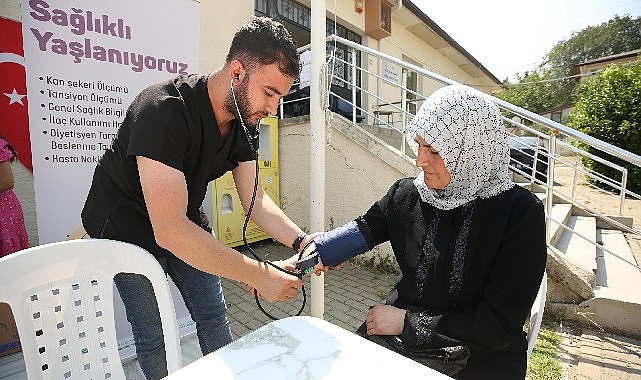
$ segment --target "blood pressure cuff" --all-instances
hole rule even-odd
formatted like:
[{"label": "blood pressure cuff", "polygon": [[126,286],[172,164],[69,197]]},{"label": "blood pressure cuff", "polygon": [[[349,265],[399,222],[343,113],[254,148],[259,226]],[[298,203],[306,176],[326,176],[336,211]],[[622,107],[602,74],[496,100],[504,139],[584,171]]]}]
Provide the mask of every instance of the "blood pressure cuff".
[{"label": "blood pressure cuff", "polygon": [[315,238],[314,242],[319,253],[324,266],[334,267],[352,258],[369,250],[367,242],[356,221],[351,221],[339,227],[324,233]]}]

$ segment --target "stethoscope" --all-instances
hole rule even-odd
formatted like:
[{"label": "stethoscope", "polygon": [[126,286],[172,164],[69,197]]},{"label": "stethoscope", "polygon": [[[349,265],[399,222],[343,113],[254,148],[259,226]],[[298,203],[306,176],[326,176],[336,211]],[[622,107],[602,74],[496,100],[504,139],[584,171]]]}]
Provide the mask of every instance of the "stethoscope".
[{"label": "stethoscope", "polygon": [[[240,80],[240,76],[238,75],[231,79],[230,84],[230,88],[239,121],[244,131],[250,147],[255,156],[255,172],[253,192],[250,204],[246,214],[242,230],[242,238],[245,245],[248,250],[257,261],[265,263],[287,274],[301,278],[307,271],[293,272],[280,267],[269,261],[264,260],[257,255],[248,243],[246,237],[246,231],[254,205],[257,192],[259,172],[258,155],[258,142],[260,127],[260,120],[255,129],[255,134],[253,137],[245,124],[238,105],[233,85],[234,80]],[[259,299],[257,290],[254,287],[254,294],[256,303],[259,309],[268,317],[273,320],[279,319],[268,313],[262,306]],[[304,285],[302,285],[303,302],[301,307],[296,316],[301,315],[306,303],[306,294]],[[306,250],[303,248],[299,257],[301,260],[302,253]],[[255,148],[253,141],[257,142]]]}]

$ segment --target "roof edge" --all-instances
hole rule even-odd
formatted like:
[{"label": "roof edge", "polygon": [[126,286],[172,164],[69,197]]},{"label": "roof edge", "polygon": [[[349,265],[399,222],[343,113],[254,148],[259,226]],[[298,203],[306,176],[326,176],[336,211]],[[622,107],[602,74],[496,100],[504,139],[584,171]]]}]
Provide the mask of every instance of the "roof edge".
[{"label": "roof edge", "polygon": [[496,83],[505,89],[505,85],[492,73],[486,68],[473,56],[458,43],[413,3],[409,0],[404,0],[403,5],[428,26],[468,59],[477,67],[481,70]]}]

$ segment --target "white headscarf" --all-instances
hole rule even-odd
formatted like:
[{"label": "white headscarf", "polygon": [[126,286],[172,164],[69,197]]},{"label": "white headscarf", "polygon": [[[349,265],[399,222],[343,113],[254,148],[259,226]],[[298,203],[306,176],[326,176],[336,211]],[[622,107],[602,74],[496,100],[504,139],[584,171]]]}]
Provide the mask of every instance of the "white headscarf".
[{"label": "white headscarf", "polygon": [[443,189],[439,190],[428,188],[424,181],[424,176],[422,172],[413,180],[423,201],[439,209],[450,210],[477,198],[488,198],[497,195],[515,186],[508,176],[509,155],[506,140],[506,134],[498,106],[489,95],[463,85],[451,85],[435,91],[424,103],[412,121],[404,130],[407,141],[414,152],[418,155],[418,147],[414,139],[417,134],[424,138],[440,155],[451,176],[451,182]]}]

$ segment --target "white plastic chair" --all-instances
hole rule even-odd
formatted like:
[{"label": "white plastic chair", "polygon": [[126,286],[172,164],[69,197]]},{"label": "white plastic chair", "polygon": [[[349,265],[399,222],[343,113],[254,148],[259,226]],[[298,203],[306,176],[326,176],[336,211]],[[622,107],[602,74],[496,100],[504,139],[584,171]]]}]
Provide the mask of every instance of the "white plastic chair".
[{"label": "white plastic chair", "polygon": [[181,359],[178,328],[172,300],[166,276],[157,260],[145,250],[132,244],[102,239],[80,239],[42,245],[34,247],[0,258],[0,302],[8,303],[12,309],[20,338],[28,379],[125,379],[118,350],[113,303],[113,276],[122,272],[142,274],[148,278],[153,286],[161,315],[169,374],[181,367]]},{"label": "white plastic chair", "polygon": [[540,328],[543,317],[546,300],[547,286],[547,275],[544,271],[539,290],[531,309],[529,323],[529,328],[527,334],[528,347],[527,350],[527,358],[529,359],[533,350]]}]

